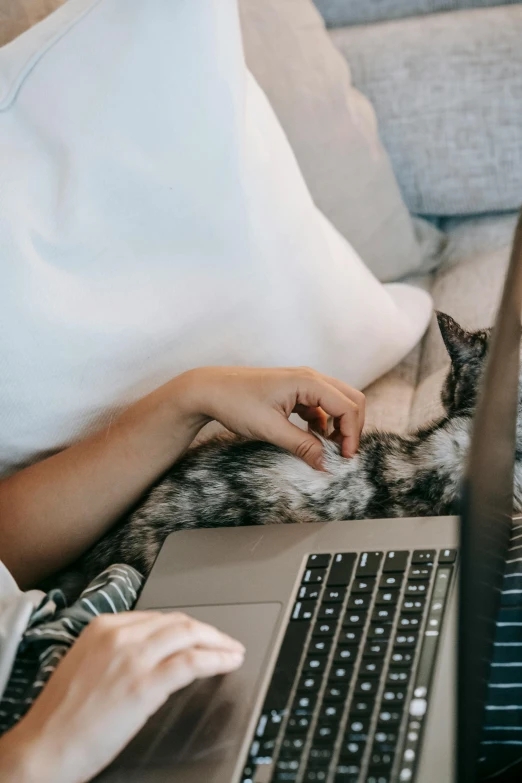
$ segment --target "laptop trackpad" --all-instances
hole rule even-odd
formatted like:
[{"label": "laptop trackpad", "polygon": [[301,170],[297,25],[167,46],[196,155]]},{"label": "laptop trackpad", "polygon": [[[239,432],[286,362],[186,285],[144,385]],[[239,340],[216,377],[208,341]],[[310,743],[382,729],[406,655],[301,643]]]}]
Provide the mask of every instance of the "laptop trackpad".
[{"label": "laptop trackpad", "polygon": [[[204,780],[204,776],[213,781],[230,781],[252,715],[265,662],[271,649],[281,608],[279,603],[248,604],[175,608],[197,619],[213,625],[242,642],[246,648],[244,664],[239,670],[230,674],[196,682],[171,697],[167,702],[148,722],[114,764],[96,780],[110,781],[123,780],[143,780],[143,769],[149,770],[147,780],[172,780],[172,773],[180,783]],[[163,773],[169,770],[168,779]]]}]

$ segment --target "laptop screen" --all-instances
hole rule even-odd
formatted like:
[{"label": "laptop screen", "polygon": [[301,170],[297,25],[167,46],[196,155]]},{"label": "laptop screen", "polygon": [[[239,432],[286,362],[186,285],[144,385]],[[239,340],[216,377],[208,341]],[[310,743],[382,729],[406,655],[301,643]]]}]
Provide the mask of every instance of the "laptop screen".
[{"label": "laptop screen", "polygon": [[492,657],[496,615],[499,607],[506,557],[510,539],[513,502],[513,483],[518,396],[522,298],[522,214],[517,225],[511,258],[489,350],[489,355],[480,398],[475,417],[468,467],[462,493],[458,673],[458,706],[457,779],[459,783],[476,783],[478,761],[490,662]]}]

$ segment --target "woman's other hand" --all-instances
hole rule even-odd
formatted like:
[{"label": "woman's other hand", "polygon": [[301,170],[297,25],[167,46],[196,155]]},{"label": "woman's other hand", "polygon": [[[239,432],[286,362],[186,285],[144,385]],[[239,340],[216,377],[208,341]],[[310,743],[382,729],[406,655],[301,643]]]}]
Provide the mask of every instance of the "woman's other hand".
[{"label": "woman's other hand", "polygon": [[340,381],[305,367],[273,369],[207,367],[189,371],[173,381],[178,384],[177,403],[185,407],[188,416],[198,416],[219,421],[231,431],[248,438],[268,441],[289,450],[318,470],[322,468],[322,447],[318,439],[288,421],[290,414],[296,413],[309,423],[309,429],[326,434],[328,416],[333,419],[334,429],[330,437],[338,443],[344,457],[352,457],[357,451],[365,414],[365,397],[361,392]]},{"label": "woman's other hand", "polygon": [[110,763],[171,694],[198,679],[231,672],[242,664],[244,653],[243,645],[214,628],[179,613],[131,612],[117,615],[104,615],[93,620],[61,662],[43,691],[25,717],[0,740],[0,779],[6,783],[28,783],[48,781],[55,783],[82,783],[91,779]]}]

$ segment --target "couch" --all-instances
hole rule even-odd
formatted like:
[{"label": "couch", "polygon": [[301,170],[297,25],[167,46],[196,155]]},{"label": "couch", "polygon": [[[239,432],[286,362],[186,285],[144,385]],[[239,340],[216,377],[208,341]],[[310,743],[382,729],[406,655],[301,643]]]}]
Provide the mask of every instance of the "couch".
[{"label": "couch", "polygon": [[[247,61],[271,101],[290,140],[315,201],[353,245],[381,280],[405,279],[430,291],[436,308],[448,312],[469,329],[492,324],[509,255],[517,210],[522,202],[522,56],[517,42],[522,34],[522,4],[483,0],[313,0],[281,0],[239,0]],[[441,413],[439,394],[448,361],[434,320],[423,340],[401,364],[367,388],[367,427],[403,432],[421,425]],[[0,45],[62,4],[65,0],[0,0]],[[349,143],[334,123],[344,111],[343,123],[352,122]],[[365,212],[372,201],[374,214]]]}]

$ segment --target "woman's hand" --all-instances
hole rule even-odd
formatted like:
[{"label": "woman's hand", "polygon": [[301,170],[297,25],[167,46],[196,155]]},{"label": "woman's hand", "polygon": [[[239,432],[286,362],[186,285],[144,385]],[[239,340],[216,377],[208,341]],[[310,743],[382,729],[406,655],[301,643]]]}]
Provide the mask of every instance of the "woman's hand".
[{"label": "woman's hand", "polygon": [[104,615],[93,620],[61,662],[40,696],[20,723],[0,740],[0,779],[5,783],[28,783],[50,781],[54,783],[82,783],[91,779],[110,763],[171,694],[195,680],[229,672],[239,667],[243,661],[244,649],[241,644],[210,626],[179,613],[134,612],[117,615]]},{"label": "woman's hand", "polygon": [[290,423],[287,418],[294,412],[309,423],[309,429],[326,434],[328,416],[333,418],[334,430],[331,436],[341,447],[343,457],[353,456],[357,450],[364,422],[365,399],[363,394],[344,383],[308,368],[282,369],[267,369],[208,367],[191,371],[175,379],[177,386],[177,403],[185,408],[188,419],[193,416],[217,420],[233,432],[251,439],[259,439],[276,444],[292,452],[315,468],[322,469],[322,447],[317,438]]}]

